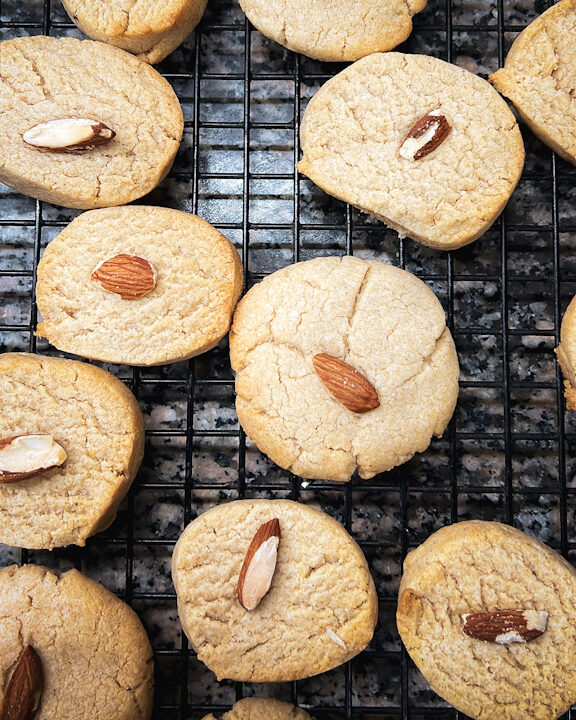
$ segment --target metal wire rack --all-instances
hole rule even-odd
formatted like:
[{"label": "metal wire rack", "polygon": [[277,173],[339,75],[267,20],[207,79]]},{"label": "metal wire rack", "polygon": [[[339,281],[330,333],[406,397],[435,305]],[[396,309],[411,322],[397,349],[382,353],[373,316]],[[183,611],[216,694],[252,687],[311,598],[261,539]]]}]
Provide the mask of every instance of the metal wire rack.
[{"label": "metal wire rack", "polygon": [[[297,703],[319,718],[391,720],[464,719],[429,690],[402,648],[393,621],[402,561],[408,550],[444,524],[472,517],[505,521],[539,537],[576,564],[576,420],[565,413],[560,376],[551,350],[557,344],[562,311],[576,289],[576,169],[558,159],[523,127],[528,157],[522,180],[502,217],[480,241],[455,253],[438,253],[401,239],[376,222],[324,194],[296,172],[300,118],[309,96],[343,66],[314,62],[279,48],[251,28],[234,0],[212,0],[203,22],[184,46],[158,66],[181,98],[186,121],[183,145],[168,179],[144,201],[198,213],[226,233],[241,250],[248,286],[282,265],[320,255],[352,253],[398,264],[427,281],[443,301],[459,353],[462,375],[459,405],[445,436],[405,466],[366,482],[309,484],[273,466],[245,439],[234,414],[233,380],[224,344],[194,361],[153,369],[107,367],[127,382],[139,399],[147,421],[147,453],[139,475],[112,528],[90,540],[85,549],[67,548],[50,553],[0,548],[0,564],[31,561],[64,570],[73,565],[102,582],[134,606],[149,632],[157,658],[155,720],[198,719],[208,712],[221,712],[243,695],[269,695]],[[341,521],[363,546],[379,591],[380,619],[371,648],[343,667],[307,681],[269,686],[219,682],[198,662],[180,631],[169,567],[173,545],[185,525],[207,506],[237,497],[286,497],[318,505]],[[78,213],[27,199],[0,185],[0,349],[55,352],[34,338],[37,315],[34,296],[37,262],[46,243]],[[401,50],[432,54],[483,75],[500,67],[513,37],[551,2],[540,0],[432,0],[416,19],[414,33]],[[79,35],[57,0],[0,0],[0,34],[3,39],[25,34]],[[576,707],[565,718],[576,720]]]}]

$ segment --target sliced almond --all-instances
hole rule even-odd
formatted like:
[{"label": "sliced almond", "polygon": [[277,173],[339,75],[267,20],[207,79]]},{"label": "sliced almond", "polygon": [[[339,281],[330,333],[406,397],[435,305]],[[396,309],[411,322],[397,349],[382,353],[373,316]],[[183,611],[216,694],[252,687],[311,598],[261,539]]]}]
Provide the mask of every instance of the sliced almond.
[{"label": "sliced almond", "polygon": [[400,148],[399,153],[402,158],[413,160],[418,160],[423,158],[430,154],[442,143],[446,140],[452,129],[446,118],[439,108],[430,112],[415,123],[408,133]]},{"label": "sliced almond", "polygon": [[539,637],[547,630],[548,612],[529,610],[500,610],[498,611],[472,613],[461,616],[464,622],[463,633],[475,639],[506,645],[516,643],[526,643]]},{"label": "sliced almond", "polygon": [[326,631],[326,633],[330,640],[345,650],[347,649],[346,645],[344,642],[332,629],[328,628]]},{"label": "sliced almond", "polygon": [[325,353],[321,353],[314,356],[312,361],[316,372],[321,380],[333,396],[350,411],[357,413],[364,413],[377,408],[380,404],[376,390],[367,378],[350,365],[335,357]]},{"label": "sliced almond", "polygon": [[45,472],[63,464],[67,458],[67,452],[55,441],[51,435],[31,434],[10,437],[0,440],[0,483],[15,483]]},{"label": "sliced almond", "polygon": [[22,138],[28,144],[40,149],[70,151],[89,150],[107,143],[114,138],[116,133],[101,121],[85,118],[71,117],[51,120],[33,126],[23,133]]},{"label": "sliced almond", "polygon": [[27,646],[22,653],[8,683],[4,694],[4,698],[0,712],[0,720],[33,720],[37,713],[40,704],[44,681],[41,660],[32,646]]},{"label": "sliced almond", "polygon": [[138,256],[125,254],[119,254],[101,262],[94,269],[91,276],[92,280],[98,282],[106,290],[119,295],[123,300],[136,300],[155,289],[157,276],[155,269],[149,261]]},{"label": "sliced almond", "polygon": [[247,610],[254,610],[269,590],[276,567],[278,547],[281,535],[279,520],[275,518],[260,526],[251,542],[244,559],[240,573],[237,588],[237,594],[240,604]]}]

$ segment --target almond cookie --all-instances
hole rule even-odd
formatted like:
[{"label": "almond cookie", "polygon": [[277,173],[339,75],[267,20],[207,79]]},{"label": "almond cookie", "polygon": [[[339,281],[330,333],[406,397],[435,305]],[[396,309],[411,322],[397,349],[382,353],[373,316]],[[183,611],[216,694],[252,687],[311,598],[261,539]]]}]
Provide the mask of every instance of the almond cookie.
[{"label": "almond cookie", "polygon": [[505,66],[489,77],[496,88],[512,101],[520,116],[540,139],[567,161],[576,165],[576,0],[561,0],[536,19],[516,38],[506,58]]},{"label": "almond cookie", "polygon": [[134,0],[110,3],[94,2],[94,0],[62,0],[64,7],[75,24],[87,35],[93,39],[111,44],[137,55],[140,59],[153,64],[161,61],[184,41],[201,19],[208,0],[165,0],[160,4],[154,0]]},{"label": "almond cookie", "polygon": [[302,159],[297,166],[301,172],[330,194],[381,220],[400,234],[437,249],[454,249],[476,240],[492,225],[506,204],[521,175],[524,159],[523,141],[517,124],[506,103],[485,80],[456,66],[430,56],[388,53],[372,55],[357,62],[327,82],[311,100],[305,112],[301,128]]},{"label": "almond cookie", "polygon": [[171,209],[143,205],[95,210],[80,215],[59,235],[50,242],[38,266],[37,304],[44,321],[38,324],[37,334],[47,338],[57,349],[104,361],[137,365],[154,365],[187,359],[213,348],[229,330],[232,314],[242,289],[243,279],[240,256],[228,239],[199,217]]},{"label": "almond cookie", "polygon": [[[313,720],[309,714],[299,709],[288,703],[266,698],[246,698],[236,703],[232,710],[222,715],[221,720]],[[203,720],[217,720],[214,714],[204,716]]]},{"label": "almond cookie", "polygon": [[0,144],[0,181],[27,195],[67,207],[86,209],[125,204],[150,192],[168,173],[178,149],[183,130],[183,117],[179,102],[169,83],[147,64],[120,49],[88,40],[36,36],[18,38],[0,43],[0,130],[3,140]]},{"label": "almond cookie", "polygon": [[494,522],[470,521],[444,527],[406,557],[400,591],[397,618],[399,632],[408,652],[435,692],[467,716],[479,720],[554,720],[567,711],[576,699],[576,570],[558,554],[542,543],[514,528]]},{"label": "almond cookie", "polygon": [[574,368],[576,367],[576,297],[574,297],[570,303],[562,319],[560,337],[561,341],[559,345],[555,350],[564,378],[564,393],[568,410],[576,410],[576,373]]},{"label": "almond cookie", "polygon": [[36,565],[13,566],[0,570],[0,596],[2,600],[0,615],[0,715],[5,719],[71,720],[147,720],[151,717],[153,696],[153,663],[152,650],[145,631],[133,610],[104,587],[76,570],[70,570],[59,576],[50,570]]},{"label": "almond cookie", "polygon": [[457,398],[459,368],[454,344],[438,299],[422,281],[403,270],[377,261],[367,261],[348,256],[321,258],[292,265],[270,275],[248,292],[236,309],[230,339],[231,364],[236,373],[237,411],[240,423],[253,442],[277,464],[304,478],[348,481],[356,468],[363,479],[402,464],[427,448],[433,435],[441,436],[453,412]]},{"label": "almond cookie", "polygon": [[412,33],[412,16],[424,9],[427,0],[322,0],[318,3],[307,0],[278,0],[272,3],[266,0],[240,0],[240,5],[250,21],[260,32],[289,49],[322,61],[353,61],[372,53],[390,50],[404,41]]},{"label": "almond cookie", "polygon": [[106,371],[91,365],[71,360],[21,353],[0,354],[0,531],[0,543],[29,548],[46,549],[73,544],[83,546],[88,537],[107,528],[114,520],[120,502],[128,490],[142,459],[144,446],[143,418],[135,398],[121,381]]},{"label": "almond cookie", "polygon": [[178,598],[178,610],[183,629],[200,659],[221,679],[252,682],[285,682],[312,676],[339,666],[362,651],[371,640],[377,619],[377,597],[364,555],[356,543],[338,522],[316,509],[289,500],[240,500],[212,508],[190,523],[178,541],[172,558],[172,575]]}]

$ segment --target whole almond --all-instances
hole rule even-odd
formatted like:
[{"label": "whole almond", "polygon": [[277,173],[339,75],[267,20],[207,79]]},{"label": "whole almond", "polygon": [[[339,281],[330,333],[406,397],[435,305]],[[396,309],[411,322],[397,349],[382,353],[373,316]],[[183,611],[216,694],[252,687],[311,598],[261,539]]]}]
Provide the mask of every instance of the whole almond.
[{"label": "whole almond", "polygon": [[140,298],[153,290],[156,285],[156,271],[150,262],[138,256],[125,254],[119,254],[100,263],[94,268],[91,277],[93,281],[99,282],[104,289],[119,295],[123,300],[135,300]]},{"label": "whole almond", "polygon": [[350,365],[335,357],[325,353],[321,353],[314,356],[312,361],[315,370],[321,380],[333,396],[350,411],[357,413],[364,413],[377,408],[380,404],[376,390],[367,378]]},{"label": "whole almond", "polygon": [[548,613],[543,611],[525,610],[497,610],[499,611],[471,613],[462,616],[464,623],[462,632],[475,639],[506,645],[514,643],[526,643],[539,637],[547,630]]},{"label": "whole almond", "polygon": [[22,653],[9,681],[4,694],[4,698],[0,712],[0,720],[34,720],[40,704],[44,681],[41,660],[32,646],[27,646]]},{"label": "whole almond", "polygon": [[32,434],[8,437],[0,440],[0,484],[13,483],[38,475],[63,464],[67,458],[67,453],[50,435]]},{"label": "whole almond", "polygon": [[279,519],[275,518],[259,526],[246,553],[237,584],[237,595],[240,603],[246,610],[254,610],[269,590],[276,567],[278,547],[281,535]]},{"label": "whole almond", "polygon": [[100,121],[87,118],[71,117],[56,119],[36,124],[23,133],[22,138],[28,144],[42,150],[63,151],[81,151],[93,149],[97,146],[110,142],[116,134],[112,129]]},{"label": "whole almond", "polygon": [[430,112],[415,123],[408,133],[400,148],[399,153],[404,159],[418,160],[423,158],[430,154],[442,143],[446,140],[452,129],[445,116],[438,109]]}]

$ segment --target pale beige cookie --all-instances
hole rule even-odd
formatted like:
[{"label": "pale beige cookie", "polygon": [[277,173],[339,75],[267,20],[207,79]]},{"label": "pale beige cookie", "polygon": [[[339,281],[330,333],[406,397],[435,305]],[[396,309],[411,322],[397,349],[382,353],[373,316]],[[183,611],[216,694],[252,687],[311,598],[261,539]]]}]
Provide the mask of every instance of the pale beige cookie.
[{"label": "pale beige cookie", "polygon": [[[237,307],[230,336],[231,364],[236,373],[237,411],[241,425],[254,443],[280,466],[306,478],[348,481],[355,470],[365,479],[403,463],[427,448],[433,435],[441,436],[454,410],[457,397],[459,368],[454,344],[438,299],[422,281],[401,269],[376,261],[367,261],[348,256],[321,258],[293,265],[275,272],[250,290]],[[359,384],[343,386],[352,397],[337,399],[318,373],[316,355],[327,355],[350,366],[364,377]],[[367,407],[354,407],[358,399]]]},{"label": "pale beige cookie", "polygon": [[[256,682],[285,682],[316,675],[338,666],[355,656],[365,648],[372,638],[378,611],[375,588],[363,552],[339,523],[326,514],[305,505],[286,500],[241,500],[214,507],[188,525],[175,547],[172,562],[172,575],[178,598],[178,612],[184,630],[199,658],[221,679]],[[238,584],[245,558],[259,527],[278,519],[280,537],[276,564],[269,590],[254,609],[248,611],[239,601]],[[255,577],[243,582],[242,601],[247,605]]]},{"label": "pale beige cookie", "polygon": [[[33,688],[43,685],[36,720],[147,720],[151,717],[154,685],[152,650],[142,624],[132,609],[101,585],[73,569],[59,576],[52,571],[36,565],[13,566],[0,570],[0,707],[14,697],[8,687],[20,657],[23,664],[20,668],[33,666],[38,672],[31,674]],[[30,651],[24,652],[30,646],[38,658],[31,662]],[[33,716],[8,713],[9,719]]]},{"label": "pale beige cookie", "polygon": [[425,8],[427,0],[277,0],[273,2],[266,0],[239,0],[241,6],[251,23],[263,34],[289,49],[323,61],[353,61],[372,53],[390,50],[406,40],[412,30],[412,17]]},{"label": "pale beige cookie", "polygon": [[[49,435],[67,454],[65,462],[50,470],[14,481],[0,473],[0,543],[21,547],[50,549],[71,544],[83,546],[88,537],[107,528],[114,520],[120,502],[127,492],[141,462],[144,446],[144,432],[142,415],[135,398],[123,383],[108,372],[94,366],[76,361],[23,353],[7,353],[0,356],[0,440],[23,435]],[[19,451],[19,458],[10,457],[10,468],[19,459],[18,471],[37,469],[39,464],[35,454],[30,460]],[[8,466],[6,453],[0,452],[0,472]]]},{"label": "pale beige cookie", "polygon": [[164,0],[161,4],[154,0],[123,0],[112,2],[104,0],[63,0],[63,6],[77,26],[92,39],[108,43],[135,54],[141,59],[152,64],[161,61],[184,41],[201,19],[207,4],[207,0]]},{"label": "pale beige cookie", "polygon": [[539,138],[567,161],[576,163],[576,0],[561,0],[536,19],[516,38],[506,58],[504,67],[492,75],[490,79],[498,90],[512,101],[522,118]]},{"label": "pale beige cookie", "polygon": [[297,167],[301,172],[330,194],[355,206],[381,220],[400,234],[437,249],[454,249],[476,240],[492,225],[506,204],[521,175],[524,159],[523,141],[517,124],[506,103],[485,80],[454,65],[429,56],[388,53],[375,54],[358,61],[327,82],[309,102],[301,127],[302,158]]},{"label": "pale beige cookie", "polygon": [[[0,160],[0,181],[27,195],[68,207],[86,209],[125,204],[150,192],[168,173],[178,149],[183,130],[183,117],[179,102],[169,83],[147,64],[119,48],[88,40],[35,36],[18,38],[0,43]],[[86,121],[93,122],[98,131],[96,138],[81,133],[87,129]],[[78,143],[91,149],[65,149]]]},{"label": "pale beige cookie", "polygon": [[171,209],[146,206],[131,206],[96,210],[80,215],[59,235],[50,242],[39,264],[36,298],[43,321],[38,326],[37,334],[47,338],[57,349],[104,361],[137,365],[154,365],[187,359],[213,348],[229,330],[232,314],[242,289],[243,277],[240,257],[230,241],[209,224],[197,216]]},{"label": "pale beige cookie", "polygon": [[564,378],[564,392],[566,401],[566,405],[569,410],[576,410],[576,374],[575,370],[576,366],[576,297],[574,297],[570,303],[562,319],[560,337],[561,342],[555,350]]},{"label": "pale beige cookie", "polygon": [[408,652],[435,692],[467,716],[479,720],[554,720],[567,711],[576,699],[576,570],[556,552],[537,540],[511,527],[494,522],[470,521],[444,527],[406,557],[400,591],[397,618],[399,632]]},{"label": "pale beige cookie", "polygon": [[[313,720],[309,714],[299,709],[288,703],[266,698],[246,698],[236,703],[230,711],[222,715],[220,720]],[[217,720],[213,714],[204,716],[203,720]]]}]

